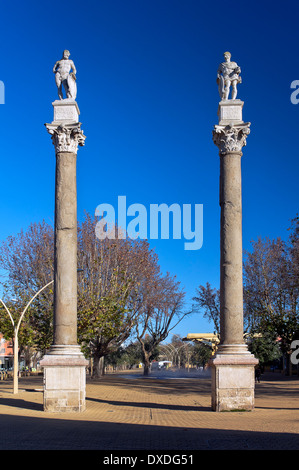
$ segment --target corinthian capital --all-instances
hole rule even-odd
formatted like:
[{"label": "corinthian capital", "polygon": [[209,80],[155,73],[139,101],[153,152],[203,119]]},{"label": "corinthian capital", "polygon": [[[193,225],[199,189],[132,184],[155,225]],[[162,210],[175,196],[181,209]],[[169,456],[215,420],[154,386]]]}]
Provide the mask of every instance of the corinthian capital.
[{"label": "corinthian capital", "polygon": [[53,144],[54,144],[56,153],[63,152],[77,153],[78,146],[84,146],[85,141],[85,137],[81,128],[81,123],[74,123],[70,124],[61,124],[57,125],[51,124],[46,124],[46,128],[51,135]]},{"label": "corinthian capital", "polygon": [[220,154],[224,154],[232,152],[241,152],[244,145],[246,145],[246,139],[250,132],[250,123],[243,123],[238,125],[234,125],[230,124],[226,126],[218,125],[215,126],[213,132],[213,141],[218,148],[219,148]]}]

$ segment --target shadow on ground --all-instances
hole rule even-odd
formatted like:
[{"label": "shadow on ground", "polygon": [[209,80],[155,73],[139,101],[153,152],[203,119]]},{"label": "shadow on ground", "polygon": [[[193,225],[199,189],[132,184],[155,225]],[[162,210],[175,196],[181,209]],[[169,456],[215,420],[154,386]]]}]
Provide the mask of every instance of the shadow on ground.
[{"label": "shadow on ground", "polygon": [[[219,428],[215,428],[217,420],[208,428],[205,419],[212,410],[198,405],[183,405],[176,401],[176,396],[180,398],[185,394],[194,393],[199,397],[200,392],[206,397],[210,394],[211,379],[169,380],[145,379],[138,377],[133,380],[124,376],[108,375],[99,381],[86,380],[95,386],[87,390],[87,402],[99,403],[99,408],[106,403],[113,406],[181,411],[198,411],[198,427],[188,428],[177,426],[108,422],[104,420],[91,421],[89,415],[69,419],[59,414],[59,418],[54,415],[41,416],[42,406],[39,394],[35,403],[34,395],[30,395],[30,401],[13,395],[8,384],[2,387],[6,394],[0,398],[0,405],[11,407],[11,414],[2,414],[0,420],[3,431],[0,443],[0,450],[99,450],[105,451],[122,450],[173,450],[177,451],[212,450],[293,450],[299,449],[299,434],[291,432],[267,432],[229,429],[223,429],[219,422]],[[272,410],[280,409],[284,402],[289,409],[298,409],[296,400],[299,382],[297,378],[286,379],[272,376],[266,381],[266,374],[261,384],[256,385],[256,395],[260,401],[259,407],[267,407],[268,398],[271,397]],[[30,392],[36,391],[41,379],[24,378],[21,382],[23,388]],[[117,387],[120,399],[113,400],[108,396],[104,398],[102,392],[108,385],[105,394],[109,394],[109,388]],[[160,403],[158,397],[154,398],[156,393],[163,397],[165,393],[173,396],[172,402],[166,404]],[[146,402],[134,400],[134,390],[141,390],[146,393]],[[133,400],[125,400],[123,393],[129,389]],[[26,417],[15,411],[19,408],[28,411]],[[28,414],[36,411],[37,415],[28,417]]]},{"label": "shadow on ground", "polygon": [[[39,403],[31,402],[26,400],[15,398],[10,398],[4,397],[6,398],[0,398],[0,405],[6,406],[10,406],[16,408],[31,410],[38,411],[43,411],[43,405]],[[2,422],[2,418],[1,416],[1,420]]]},{"label": "shadow on ground", "polygon": [[146,402],[139,402],[115,401],[106,399],[90,398],[87,397],[87,401],[92,401],[96,402],[100,404],[103,403],[107,403],[114,406],[122,406],[120,407],[128,406],[136,408],[136,407],[152,409],[161,409],[179,411],[211,411],[211,407],[204,407],[200,405],[190,406],[191,405],[183,406],[185,405],[166,404]]},{"label": "shadow on ground", "polygon": [[270,433],[200,428],[167,427],[144,425],[70,420],[28,417],[5,415],[1,417],[1,424],[6,433],[2,434],[0,449],[13,450],[100,450],[173,450],[177,451],[198,450],[285,450],[299,449],[299,438],[297,434],[287,433]]}]

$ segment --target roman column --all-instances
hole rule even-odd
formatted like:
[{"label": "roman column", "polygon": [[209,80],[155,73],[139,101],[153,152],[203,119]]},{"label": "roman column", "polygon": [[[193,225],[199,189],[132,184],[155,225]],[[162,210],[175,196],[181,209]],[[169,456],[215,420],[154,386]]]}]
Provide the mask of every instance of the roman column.
[{"label": "roman column", "polygon": [[[235,62],[230,62],[230,53],[225,53],[225,62],[221,64],[218,70],[218,76],[219,90],[221,99],[218,110],[219,124],[214,127],[213,140],[219,150],[220,162],[220,206],[221,210],[220,225],[220,342],[216,354],[211,363],[212,367],[212,408],[216,411],[239,409],[250,410],[254,408],[254,368],[258,361],[254,357],[249,351],[243,337],[243,290],[242,267],[242,199],[241,164],[242,150],[246,143],[246,139],[250,132],[250,123],[243,122],[242,115],[243,102],[236,98],[236,87],[240,80],[240,69]],[[229,89],[231,85],[234,99],[228,99]]]},{"label": "roman column", "polygon": [[84,411],[85,405],[86,361],[77,342],[77,199],[76,176],[76,162],[78,146],[83,146],[85,139],[79,120],[79,108],[71,93],[74,89],[70,83],[69,73],[71,65],[66,53],[58,65],[59,75],[67,77],[64,84],[68,98],[63,99],[61,87],[57,83],[60,99],[52,102],[54,110],[54,120],[49,124],[45,125],[52,138],[56,157],[55,198],[54,265],[54,334],[53,343],[49,352],[40,363],[44,369],[44,410],[53,412],[68,411]]}]

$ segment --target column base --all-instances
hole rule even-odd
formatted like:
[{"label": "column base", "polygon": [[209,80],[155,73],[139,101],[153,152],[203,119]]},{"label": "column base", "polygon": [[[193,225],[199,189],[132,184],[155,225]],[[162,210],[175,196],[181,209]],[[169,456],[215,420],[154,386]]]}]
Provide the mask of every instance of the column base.
[{"label": "column base", "polygon": [[[215,356],[210,362],[212,373],[212,409],[215,411],[222,411],[243,410],[250,411],[254,409],[255,367],[259,362],[247,349],[246,345],[221,345]],[[230,350],[240,351],[234,353]]]},{"label": "column base", "polygon": [[85,410],[86,382],[86,367],[89,363],[84,357],[80,350],[80,346],[74,345],[53,345],[47,355],[46,354],[40,363],[44,370],[44,411],[51,412],[81,412]]}]

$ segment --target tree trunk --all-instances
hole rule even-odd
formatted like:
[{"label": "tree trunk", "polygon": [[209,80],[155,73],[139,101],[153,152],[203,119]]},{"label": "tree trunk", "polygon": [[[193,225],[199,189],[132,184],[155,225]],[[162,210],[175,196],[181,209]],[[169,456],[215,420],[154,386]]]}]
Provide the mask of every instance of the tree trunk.
[{"label": "tree trunk", "polygon": [[148,376],[150,372],[150,359],[148,354],[144,353],[143,354],[144,371],[144,376]]},{"label": "tree trunk", "polygon": [[93,357],[93,364],[92,377],[95,378],[99,378],[103,376],[104,374],[104,356],[100,356],[95,354]]}]

